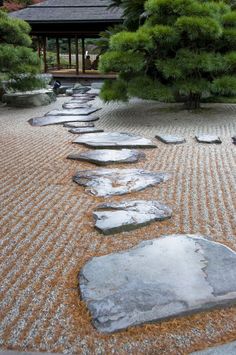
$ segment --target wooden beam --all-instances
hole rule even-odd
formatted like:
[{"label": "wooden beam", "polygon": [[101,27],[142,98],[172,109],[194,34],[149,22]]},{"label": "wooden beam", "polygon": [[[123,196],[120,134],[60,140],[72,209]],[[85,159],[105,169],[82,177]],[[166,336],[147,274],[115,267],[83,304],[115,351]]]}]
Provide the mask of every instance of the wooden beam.
[{"label": "wooden beam", "polygon": [[76,50],[76,75],[79,75],[79,55],[78,40],[78,36],[76,36],[75,38],[76,46],[75,44]]},{"label": "wooden beam", "polygon": [[71,70],[72,63],[71,48],[71,38],[68,38],[68,44],[69,58],[69,67]]},{"label": "wooden beam", "polygon": [[39,58],[41,58],[41,40],[39,36],[37,38],[37,49]]},{"label": "wooden beam", "polygon": [[56,37],[56,49],[57,65],[57,69],[60,70],[60,46],[59,39],[60,38]]},{"label": "wooden beam", "polygon": [[43,58],[44,68],[44,72],[47,73],[47,37],[43,37]]},{"label": "wooden beam", "polygon": [[82,41],[82,72],[85,73],[85,40],[83,36]]}]

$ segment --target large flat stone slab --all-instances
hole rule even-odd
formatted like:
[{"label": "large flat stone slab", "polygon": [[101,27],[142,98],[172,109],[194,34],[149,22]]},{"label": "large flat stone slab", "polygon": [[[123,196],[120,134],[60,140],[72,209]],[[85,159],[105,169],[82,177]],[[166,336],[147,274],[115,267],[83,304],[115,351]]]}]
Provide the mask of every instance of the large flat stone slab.
[{"label": "large flat stone slab", "polygon": [[200,143],[217,144],[218,144],[222,143],[221,139],[219,139],[221,138],[215,135],[198,135],[197,137],[196,135],[196,140]]},{"label": "large flat stone slab", "polygon": [[44,116],[78,116],[89,115],[100,110],[102,108],[84,108],[80,109],[75,109],[53,110],[45,114],[47,115]]},{"label": "large flat stone slab", "polygon": [[94,326],[101,332],[114,332],[132,326],[148,322],[159,321],[172,317],[176,317],[210,309],[216,307],[230,305],[236,302],[236,253],[224,245],[210,241],[200,236],[182,235],[172,235],[140,243],[137,247],[123,252],[92,258],[82,269],[79,276],[79,283],[82,300],[86,302],[92,317]]},{"label": "large flat stone slab", "polygon": [[63,126],[67,128],[77,128],[90,127],[94,127],[94,123],[90,122],[67,122],[69,123],[64,123]]},{"label": "large flat stone slab", "polygon": [[68,122],[91,122],[99,120],[99,117],[95,116],[42,116],[44,117],[39,117],[30,119],[28,122],[33,126],[45,126],[49,125],[62,124]]},{"label": "large flat stone slab", "polygon": [[124,194],[142,190],[148,187],[151,187],[166,181],[170,178],[169,174],[161,172],[152,172],[139,169],[106,169],[102,169],[79,171],[73,178],[73,180],[80,185],[88,188],[85,190],[94,195],[99,196],[106,197],[116,195],[122,195]]},{"label": "large flat stone slab", "polygon": [[95,221],[95,227],[104,234],[106,235],[118,233],[135,229],[145,226],[153,222],[158,221],[162,221],[171,218],[172,210],[167,206],[157,201],[134,200],[136,201],[127,201],[119,203],[112,203],[102,204],[97,206],[96,210],[93,214]]},{"label": "large flat stone slab", "polygon": [[51,104],[52,102],[56,101],[56,97],[55,93],[51,90],[43,89],[39,90],[36,90],[24,92],[7,93],[3,95],[3,102],[7,103],[8,106],[15,107],[21,107],[26,108],[33,107],[37,107]]},{"label": "large flat stone slab", "polygon": [[68,131],[71,133],[75,134],[79,134],[96,133],[103,132],[103,129],[99,129],[94,127],[83,127],[81,128],[73,128]]},{"label": "large flat stone slab", "polygon": [[143,137],[128,133],[114,132],[105,132],[103,133],[97,133],[93,134],[85,135],[76,139],[73,143],[83,144],[89,147],[100,148],[100,149],[105,148],[111,148],[115,149],[126,148],[156,148],[156,145],[152,143],[152,141]]},{"label": "large flat stone slab", "polygon": [[65,103],[62,105],[63,109],[70,109],[68,110],[74,109],[72,110],[77,109],[88,109],[93,105],[85,103],[69,102],[71,103]]},{"label": "large flat stone slab", "polygon": [[95,164],[104,166],[105,165],[121,163],[133,163],[137,162],[141,159],[145,159],[145,153],[134,150],[125,149],[119,150],[106,150],[100,149],[98,150],[93,150],[78,154],[72,154],[67,157],[70,159],[79,160],[83,161],[87,161]]},{"label": "large flat stone slab", "polygon": [[156,138],[160,141],[166,144],[181,144],[186,142],[185,138],[179,136],[171,135],[156,135]]}]

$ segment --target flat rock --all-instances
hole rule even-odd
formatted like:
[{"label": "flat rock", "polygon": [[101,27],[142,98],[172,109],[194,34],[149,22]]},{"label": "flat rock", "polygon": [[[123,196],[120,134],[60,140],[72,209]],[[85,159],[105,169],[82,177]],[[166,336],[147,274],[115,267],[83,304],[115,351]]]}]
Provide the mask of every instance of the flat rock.
[{"label": "flat rock", "polygon": [[67,122],[69,123],[64,123],[63,126],[67,128],[77,128],[94,127],[94,123],[90,122]]},{"label": "flat rock", "polygon": [[93,195],[105,197],[116,195],[122,195],[124,194],[142,190],[148,187],[151,187],[166,181],[170,178],[169,174],[161,172],[152,172],[139,169],[102,169],[81,171],[77,172],[73,179],[77,184],[87,187],[86,191],[87,191]]},{"label": "flat rock", "polygon": [[70,133],[77,134],[81,134],[96,133],[103,132],[103,129],[99,129],[94,127],[82,127],[80,128],[73,128],[69,130]]},{"label": "flat rock", "polygon": [[162,142],[166,144],[181,144],[186,142],[185,138],[179,136],[169,135],[156,135],[156,138]]},{"label": "flat rock", "polygon": [[155,148],[156,146],[151,140],[138,136],[129,133],[113,132],[107,132],[103,133],[97,133],[86,135],[82,137],[77,138],[73,143],[83,144],[89,147],[100,148],[112,148],[116,149],[123,148]]},{"label": "flat rock", "polygon": [[140,160],[145,158],[145,153],[134,150],[125,149],[119,150],[104,150],[100,149],[98,150],[94,150],[78,154],[72,154],[67,157],[70,159],[79,160],[83,161],[87,161],[99,165],[105,165],[121,163],[134,163]]},{"label": "flat rock", "polygon": [[83,104],[79,103],[74,102],[70,103],[65,103],[61,106],[65,109],[88,109],[92,106],[91,104],[81,103]]},{"label": "flat rock", "polygon": [[84,108],[80,109],[75,109],[53,110],[45,114],[47,115],[44,116],[78,116],[89,115],[101,109],[102,108]]},{"label": "flat rock", "polygon": [[99,120],[99,117],[95,116],[94,117],[88,116],[42,116],[44,117],[33,118],[28,121],[32,126],[43,126],[59,124],[70,122],[90,122]]},{"label": "flat rock", "polygon": [[161,221],[170,218],[172,214],[172,210],[167,206],[157,201],[151,201],[137,200],[135,201],[130,201],[118,203],[112,203],[102,204],[97,207],[97,210],[93,214],[96,222],[95,225],[97,229],[106,235],[118,233],[135,229],[145,226],[155,221]]},{"label": "flat rock", "polygon": [[137,247],[123,252],[92,258],[82,269],[79,276],[79,283],[82,300],[86,302],[92,317],[94,326],[101,332],[114,332],[132,326],[148,322],[152,322],[202,311],[221,306],[231,305],[236,302],[236,253],[224,245],[208,240],[201,236],[187,235],[171,235],[140,243]]},{"label": "flat rock", "polygon": [[236,135],[232,137],[233,144],[236,144]]},{"label": "flat rock", "polygon": [[201,143],[210,143],[208,144],[214,143],[218,144],[222,143],[221,139],[218,136],[214,135],[198,135],[197,137],[196,135],[196,140]]},{"label": "flat rock", "polygon": [[51,104],[52,102],[56,101],[56,97],[55,93],[51,90],[43,89],[39,90],[35,90],[31,91],[23,92],[8,93],[4,94],[2,99],[8,106],[13,107],[19,107],[24,108],[37,107]]}]

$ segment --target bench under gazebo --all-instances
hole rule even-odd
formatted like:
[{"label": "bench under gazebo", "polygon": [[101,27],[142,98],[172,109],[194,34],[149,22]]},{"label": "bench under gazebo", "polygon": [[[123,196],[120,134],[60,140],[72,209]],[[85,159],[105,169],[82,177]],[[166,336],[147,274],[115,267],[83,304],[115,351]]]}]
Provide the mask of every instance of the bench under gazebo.
[{"label": "bench under gazebo", "polygon": [[[90,55],[91,61],[94,61],[99,53],[94,53],[93,50],[96,50],[96,39],[99,38],[99,33],[116,24],[122,23],[122,12],[116,8],[109,8],[110,0],[48,0],[43,2],[12,13],[11,16],[27,21],[30,25],[32,29],[31,34],[37,45],[39,55],[42,59],[45,73],[51,72],[58,77],[62,76],[81,77],[95,77],[99,76],[97,69],[86,67],[86,56]],[[55,63],[49,63],[50,50],[49,46],[54,42],[55,50]],[[67,62],[65,65],[65,57]]]}]

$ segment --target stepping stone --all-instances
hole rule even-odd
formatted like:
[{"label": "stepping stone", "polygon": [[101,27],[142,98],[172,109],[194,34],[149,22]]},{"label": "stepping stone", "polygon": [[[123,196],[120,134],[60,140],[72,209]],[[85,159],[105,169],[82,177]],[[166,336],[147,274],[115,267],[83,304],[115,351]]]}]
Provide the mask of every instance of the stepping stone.
[{"label": "stepping stone", "polygon": [[196,140],[201,143],[207,143],[212,144],[210,143],[215,143],[219,144],[223,142],[221,140],[218,136],[214,135],[198,135],[200,136],[196,136]]},{"label": "stepping stone", "polygon": [[152,141],[148,139],[128,133],[112,132],[106,132],[104,133],[97,133],[86,135],[82,137],[77,138],[73,143],[83,144],[89,147],[100,148],[112,148],[116,149],[123,148],[156,148],[156,145],[152,143]]},{"label": "stepping stone", "polygon": [[71,133],[76,134],[80,134],[97,133],[105,131],[102,129],[98,129],[94,127],[84,127],[80,128],[73,128],[68,131]]},{"label": "stepping stone", "polygon": [[138,201],[130,201],[118,203],[112,203],[102,204],[97,207],[97,211],[93,213],[96,223],[95,224],[96,228],[104,234],[106,235],[118,233],[135,229],[148,225],[153,222],[158,221],[162,221],[171,218],[172,210],[168,207],[161,203],[157,201]]},{"label": "stepping stone", "polygon": [[76,103],[65,103],[61,106],[65,109],[88,109],[93,105],[89,104],[82,104],[78,103],[74,102]]},{"label": "stepping stone", "polygon": [[106,165],[120,163],[133,163],[137,162],[141,159],[145,159],[145,153],[134,150],[123,149],[121,150],[104,150],[100,149],[77,154],[72,154],[67,157],[70,159],[86,161],[97,164],[98,165]]},{"label": "stepping stone", "polygon": [[64,125],[63,126],[67,128],[77,128],[90,127],[94,127],[94,123],[88,122],[67,122],[69,123],[64,123]]},{"label": "stepping stone", "polygon": [[186,141],[183,137],[171,135],[156,135],[156,138],[162,142],[168,144],[181,144],[186,142]]},{"label": "stepping stone", "polygon": [[49,125],[60,124],[70,122],[88,122],[95,121],[99,120],[99,117],[95,116],[94,117],[88,116],[42,116],[44,117],[34,118],[29,120],[28,122],[33,126],[45,126]]},{"label": "stepping stone", "polygon": [[85,94],[81,94],[77,93],[79,94],[73,94],[72,97],[77,98],[95,98],[99,95],[98,94],[94,94],[96,93],[92,94],[87,93]]},{"label": "stepping stone", "polygon": [[160,321],[172,317],[176,317],[206,310],[216,307],[231,305],[236,302],[236,252],[221,244],[210,241],[201,236],[187,235],[170,235],[147,241],[142,242],[136,247],[126,251],[93,258],[82,268],[79,277],[79,283],[82,300],[85,301],[90,312],[95,326],[100,332],[114,332],[132,326],[148,322]]},{"label": "stepping stone", "polygon": [[236,135],[232,137],[233,144],[236,144]]},{"label": "stepping stone", "polygon": [[49,112],[44,116],[74,116],[85,115],[89,115],[101,109],[102,108],[82,108],[84,109],[79,109],[55,110]]},{"label": "stepping stone", "polygon": [[102,169],[92,170],[78,171],[73,178],[74,182],[82,186],[87,187],[86,191],[93,195],[105,197],[124,194],[142,190],[148,187],[151,187],[166,181],[170,178],[170,174],[159,172],[152,172],[139,169],[104,169],[100,168]]}]

